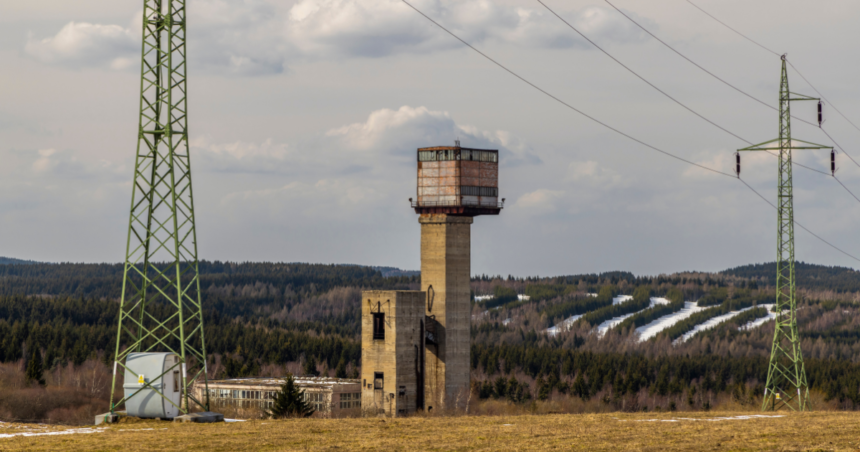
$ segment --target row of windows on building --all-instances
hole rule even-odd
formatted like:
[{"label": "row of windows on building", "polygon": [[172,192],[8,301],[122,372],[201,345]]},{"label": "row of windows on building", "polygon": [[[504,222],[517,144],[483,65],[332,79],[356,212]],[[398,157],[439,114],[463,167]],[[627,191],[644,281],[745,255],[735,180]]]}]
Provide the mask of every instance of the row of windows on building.
[{"label": "row of windows on building", "polygon": [[[253,404],[263,406],[271,407],[277,391],[241,390],[217,389],[210,389],[210,397],[216,399],[220,402],[241,406],[250,406]],[[327,394],[319,392],[303,392],[304,400],[316,411],[324,412],[329,410],[329,406],[327,402]],[[343,409],[360,408],[361,404],[361,393],[341,393],[339,408]]]},{"label": "row of windows on building", "polygon": [[498,151],[471,150],[463,149],[452,149],[449,150],[418,151],[418,161],[424,162],[429,161],[451,161],[455,160],[489,162],[498,163]]},{"label": "row of windows on building", "polygon": [[216,389],[210,389],[210,397],[214,398],[229,399],[268,400],[274,399],[277,391],[242,390]]},{"label": "row of windows on building", "polygon": [[342,393],[340,397],[340,409],[346,409],[361,408],[361,393]]},{"label": "row of windows on building", "polygon": [[465,186],[460,186],[460,194],[464,196],[471,196],[494,197],[498,197],[498,188],[494,187],[487,187]]}]

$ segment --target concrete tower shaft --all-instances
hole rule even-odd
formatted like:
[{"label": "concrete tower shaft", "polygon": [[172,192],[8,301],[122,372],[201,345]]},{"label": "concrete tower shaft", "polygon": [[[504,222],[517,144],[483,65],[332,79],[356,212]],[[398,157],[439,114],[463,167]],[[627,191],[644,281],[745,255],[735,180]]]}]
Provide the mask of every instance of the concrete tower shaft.
[{"label": "concrete tower shaft", "polygon": [[470,230],[474,218],[444,214],[423,214],[418,218],[421,225],[421,291],[428,293],[426,309],[428,338],[426,348],[425,409],[430,410],[463,409],[468,399],[470,384]]}]

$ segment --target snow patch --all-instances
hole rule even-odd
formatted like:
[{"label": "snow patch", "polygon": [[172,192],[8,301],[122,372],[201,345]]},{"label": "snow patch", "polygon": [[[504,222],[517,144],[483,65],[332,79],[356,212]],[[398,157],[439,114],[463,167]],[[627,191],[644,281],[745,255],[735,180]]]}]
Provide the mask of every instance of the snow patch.
[{"label": "snow patch", "polygon": [[106,427],[101,428],[84,428],[55,431],[9,433],[0,434],[0,439],[5,438],[9,438],[17,436],[23,436],[27,437],[36,436],[50,436],[57,435],[80,434],[84,434],[99,433],[106,430]]},{"label": "snow patch", "polygon": [[669,422],[692,421],[714,422],[730,420],[747,420],[763,418],[778,418],[785,417],[785,415],[740,415],[738,416],[708,418],[682,418],[660,419],[654,419],[636,420],[636,422]]},{"label": "snow patch", "polygon": [[[597,328],[598,336],[602,337],[608,330],[616,326],[623,321],[628,318],[645,310],[644,309],[629,314],[613,318],[602,323]],[[653,307],[659,304],[665,305],[670,303],[670,301],[664,298],[655,298],[651,297],[649,306],[645,308],[646,309]],[[613,306],[633,299],[633,296],[621,296],[613,299]],[[620,299],[622,299],[622,301],[615,302]]]},{"label": "snow patch", "polygon": [[545,330],[548,335],[553,336],[561,332],[568,331],[571,325],[577,320],[583,316],[581,315],[574,315],[565,320],[558,324]]},{"label": "snow patch", "polygon": [[621,295],[613,298],[613,305],[617,305],[622,303],[633,299],[633,297],[628,295]]},{"label": "snow patch", "polygon": [[[721,323],[734,317],[743,312],[754,308],[756,306],[752,306],[736,311],[732,311],[726,314],[712,318],[705,322],[695,326],[694,329],[686,333],[675,341],[675,343],[681,343],[685,342],[698,333],[705,330],[713,328]],[[760,307],[764,307],[769,310],[774,305],[759,305]]]},{"label": "snow patch", "polygon": [[639,334],[639,341],[643,342],[655,336],[660,332],[689,317],[695,313],[707,308],[704,307],[698,307],[697,302],[685,302],[685,307],[679,311],[657,319],[650,323],[636,329]]},{"label": "snow patch", "polygon": [[772,304],[768,304],[764,305],[761,305],[761,307],[765,307],[767,310],[767,316],[751,321],[746,324],[739,327],[739,330],[744,331],[751,330],[757,328],[767,322],[776,318],[776,313],[772,312],[771,310],[774,305]]}]

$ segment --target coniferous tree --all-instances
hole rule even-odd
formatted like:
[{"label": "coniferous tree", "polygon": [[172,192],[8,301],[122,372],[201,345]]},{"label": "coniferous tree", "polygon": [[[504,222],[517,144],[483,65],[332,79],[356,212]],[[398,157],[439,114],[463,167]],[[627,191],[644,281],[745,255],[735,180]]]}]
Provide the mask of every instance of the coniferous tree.
[{"label": "coniferous tree", "polygon": [[317,376],[320,374],[317,370],[317,363],[316,359],[313,354],[308,354],[305,361],[303,369],[305,375],[313,376]]},{"label": "coniferous tree", "polygon": [[28,384],[36,383],[44,387],[46,383],[43,375],[43,369],[42,358],[38,348],[34,347],[34,349],[30,359],[27,365],[25,377]]},{"label": "coniferous tree", "polygon": [[279,391],[275,395],[271,409],[267,411],[267,415],[273,418],[298,417],[308,417],[315,412],[304,399],[304,392],[299,389],[295,384],[294,378],[292,374],[288,374],[284,380]]},{"label": "coniferous tree", "polygon": [[47,349],[44,361],[43,367],[46,367],[51,370],[54,366],[54,361],[58,358],[55,347],[52,343]]},{"label": "coniferous tree", "polygon": [[338,378],[345,378],[347,377],[346,366],[346,362],[344,358],[341,358],[337,366],[335,373],[335,377]]}]

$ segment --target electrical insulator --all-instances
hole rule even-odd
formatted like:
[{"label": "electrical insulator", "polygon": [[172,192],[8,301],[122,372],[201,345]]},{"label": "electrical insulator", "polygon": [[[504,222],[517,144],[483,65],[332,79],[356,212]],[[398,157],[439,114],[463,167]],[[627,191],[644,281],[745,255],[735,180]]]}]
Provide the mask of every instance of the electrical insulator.
[{"label": "electrical insulator", "polygon": [[835,168],[836,170],[835,163],[835,150],[831,150],[831,171],[833,176],[835,176]]},{"label": "electrical insulator", "polygon": [[740,153],[736,153],[736,172],[738,179],[741,172],[741,158]]},{"label": "electrical insulator", "polygon": [[823,105],[821,101],[819,101],[818,106],[818,119],[819,127],[821,127],[823,120],[823,115],[822,113]]}]

